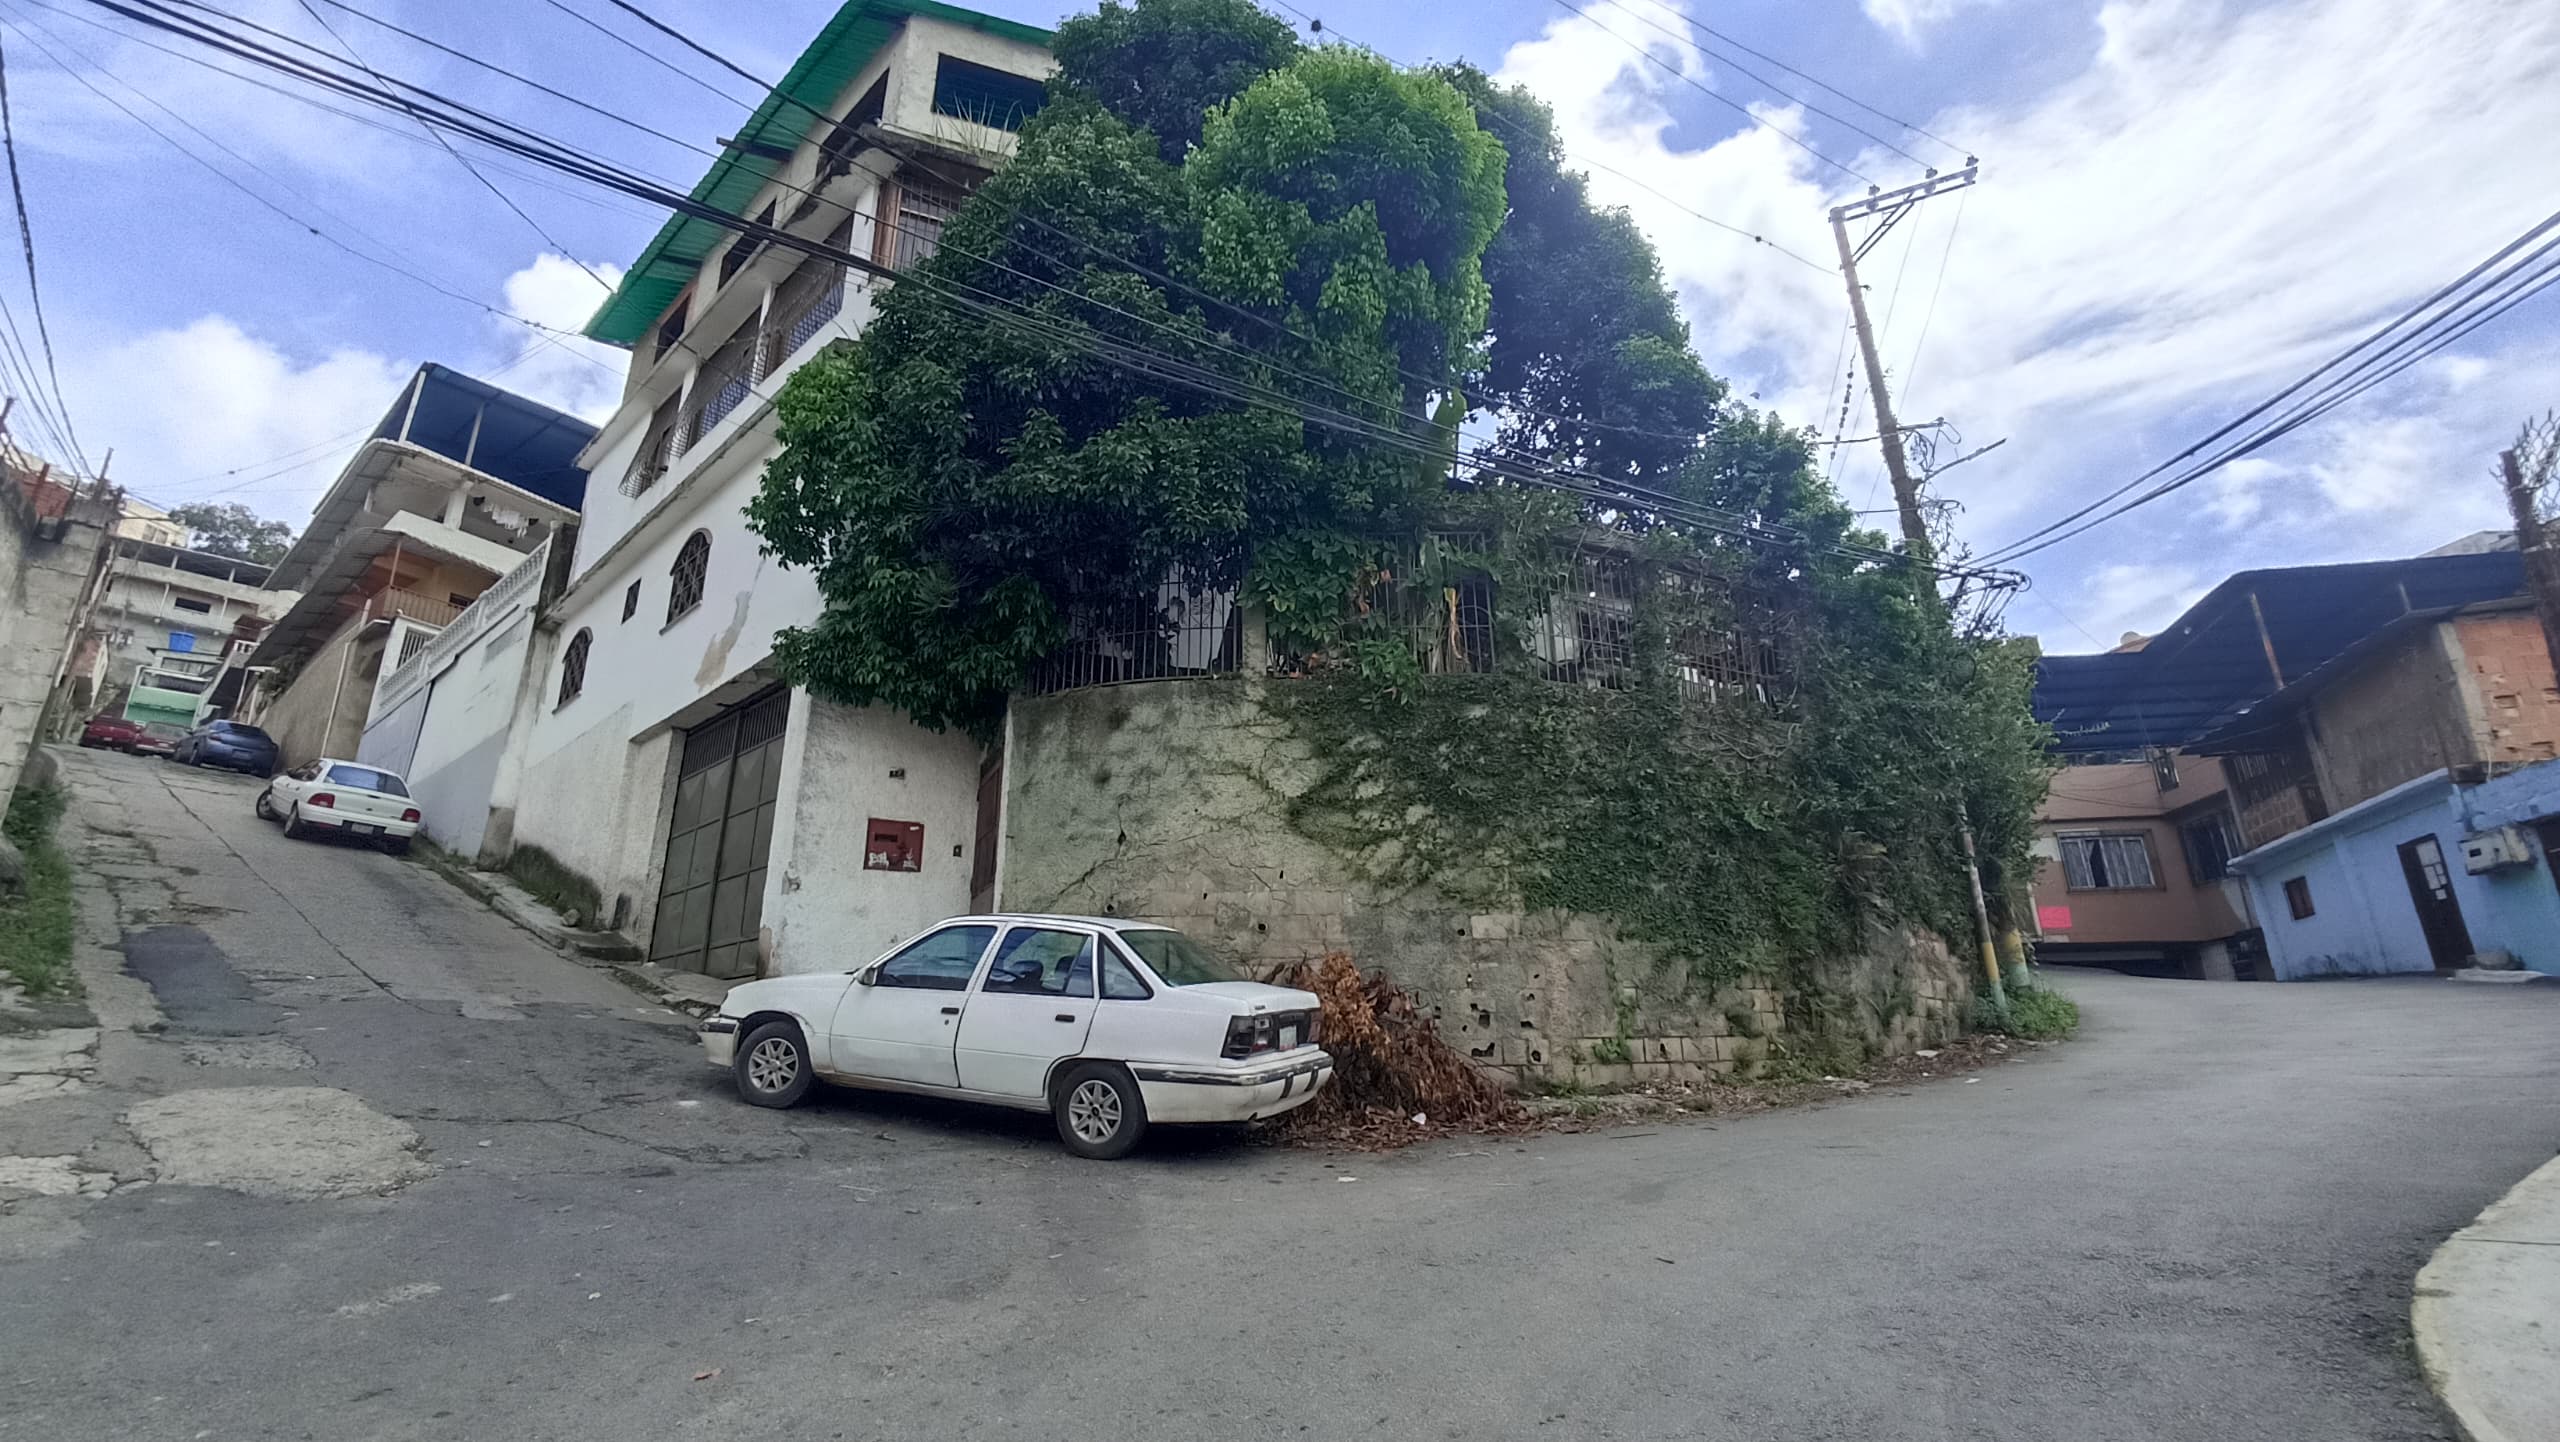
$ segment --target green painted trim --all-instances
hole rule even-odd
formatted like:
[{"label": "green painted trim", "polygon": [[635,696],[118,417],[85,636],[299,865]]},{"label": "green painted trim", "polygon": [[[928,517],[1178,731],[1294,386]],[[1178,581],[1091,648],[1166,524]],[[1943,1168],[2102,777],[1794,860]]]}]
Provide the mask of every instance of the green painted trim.
[{"label": "green painted trim", "polygon": [[[733,138],[746,144],[796,150],[815,128],[807,109],[825,110],[908,18],[919,16],[1046,48],[1053,38],[1051,31],[930,0],[847,0]],[[724,226],[696,217],[673,215],[665,222],[583,330],[591,338],[622,346],[637,344],[730,233]],[[779,169],[779,162],[727,147],[689,194],[695,201],[739,214]]]}]

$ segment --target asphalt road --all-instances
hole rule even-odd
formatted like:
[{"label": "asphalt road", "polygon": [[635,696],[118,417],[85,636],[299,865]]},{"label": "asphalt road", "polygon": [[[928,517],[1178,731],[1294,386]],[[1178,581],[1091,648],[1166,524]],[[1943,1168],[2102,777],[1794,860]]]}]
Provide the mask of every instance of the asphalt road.
[{"label": "asphalt road", "polygon": [[[1266,1438],[2401,1439],[2449,1436],[2407,1352],[2408,1280],[2435,1244],[2560,1145],[2560,987],[2490,988],[2424,979],[2267,987],[2066,976],[2090,1016],[2082,1040],[1982,1074],[1817,1108],[1602,1134],[1436,1144],[1391,1157],[1331,1157],[1220,1144],[1155,1146],[1118,1165],[1067,1159],[1038,1119],[841,1095],[789,1114],[738,1105],[673,1019],[507,927],[417,864],[336,846],[290,844],[250,816],[251,784],[112,756],[70,764],[128,948],[162,985],[164,1032],[107,1036],[93,1090],[0,1110],[0,1154],[92,1136],[83,1155],[131,1180],[143,1164],[120,1110],[167,1090],[324,1085],[416,1129],[433,1174],[385,1197],[297,1200],[171,1182],[20,1202],[0,1222],[0,1439]],[[142,1002],[145,982],[100,996],[109,1019]]]}]

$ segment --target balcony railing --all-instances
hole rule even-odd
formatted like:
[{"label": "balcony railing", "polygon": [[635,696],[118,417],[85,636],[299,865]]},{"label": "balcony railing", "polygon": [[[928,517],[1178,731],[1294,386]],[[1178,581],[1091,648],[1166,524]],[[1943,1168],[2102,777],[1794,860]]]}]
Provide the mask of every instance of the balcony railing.
[{"label": "balcony railing", "polygon": [[431,626],[442,627],[450,625],[461,613],[463,608],[446,601],[395,588],[386,588],[368,597],[363,610],[363,619],[367,622],[403,617]]}]

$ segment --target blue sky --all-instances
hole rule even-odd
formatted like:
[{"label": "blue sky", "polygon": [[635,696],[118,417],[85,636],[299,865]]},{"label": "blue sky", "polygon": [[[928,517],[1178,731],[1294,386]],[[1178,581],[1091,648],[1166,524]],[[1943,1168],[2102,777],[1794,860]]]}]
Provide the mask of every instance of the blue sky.
[{"label": "blue sky", "polygon": [[[2001,543],[2146,468],[2559,206],[2560,8],[2470,0],[1785,0],[1591,0],[1430,3],[1307,4],[1332,30],[1405,62],[1462,57],[1531,86],[1557,106],[1576,156],[1642,178],[1658,195],[1601,172],[1593,183],[1653,235],[1710,365],[1792,420],[1830,428],[1839,419],[1842,297],[1837,279],[1701,223],[1691,211],[1737,223],[1818,259],[1831,253],[1823,207],[1864,185],[1781,134],[1889,185],[1918,167],[1650,28],[1690,16],[1983,156],[1984,184],[1919,212],[1869,258],[1870,294],[1905,418],[1947,416],[1969,445],[2009,443],[1947,479],[1966,539]],[[90,454],[115,446],[114,476],[152,500],[235,499],[296,523],[416,362],[437,359],[591,415],[617,395],[619,354],[595,346],[531,344],[525,328],[345,253],[186,158],[84,87],[92,82],[297,217],[483,304],[575,329],[602,293],[576,262],[607,274],[637,253],[661,217],[505,162],[488,172],[549,236],[539,235],[400,119],[367,111],[362,125],[156,52],[85,0],[0,0],[19,150],[72,417]],[[2500,520],[2489,462],[2523,416],[2560,402],[2560,291],[2219,479],[2032,559],[2036,585],[2010,619],[2062,651],[2159,625],[2231,569],[2411,553]],[[583,0],[357,0],[363,8],[703,146],[728,133],[744,110],[563,14],[588,13],[738,98],[748,89]],[[684,186],[705,158],[568,108],[323,6],[364,58]],[[779,75],[832,7],[810,1],[654,0],[650,7],[761,74]],[[1932,162],[1954,154],[1769,70],[1798,93]],[[1843,448],[1834,477],[1855,506],[1887,505],[1871,447]],[[259,22],[326,43],[296,0],[238,0]],[[1064,6],[989,0],[992,12],[1046,25]],[[238,154],[182,128],[139,90]],[[1693,86],[1751,107],[1759,124]],[[1631,39],[1682,73],[1640,60]]]}]

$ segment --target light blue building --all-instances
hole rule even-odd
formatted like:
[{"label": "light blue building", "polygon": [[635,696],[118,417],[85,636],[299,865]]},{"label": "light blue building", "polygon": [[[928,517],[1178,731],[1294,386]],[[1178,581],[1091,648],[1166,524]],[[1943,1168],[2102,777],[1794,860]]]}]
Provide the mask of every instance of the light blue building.
[{"label": "light blue building", "polygon": [[2233,859],[2229,869],[2245,878],[2266,942],[2272,973],[2277,979],[2459,968],[2485,953],[2504,951],[2532,970],[2560,975],[2560,762],[2542,762],[2484,780],[2475,768],[2434,771]]}]

